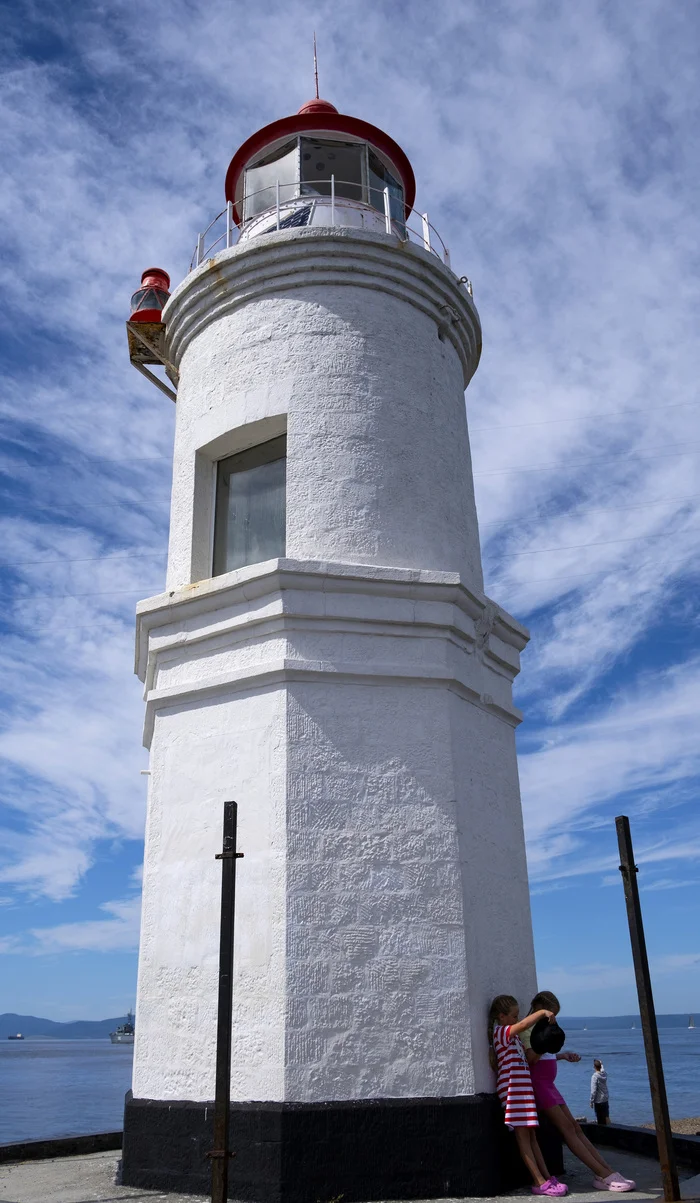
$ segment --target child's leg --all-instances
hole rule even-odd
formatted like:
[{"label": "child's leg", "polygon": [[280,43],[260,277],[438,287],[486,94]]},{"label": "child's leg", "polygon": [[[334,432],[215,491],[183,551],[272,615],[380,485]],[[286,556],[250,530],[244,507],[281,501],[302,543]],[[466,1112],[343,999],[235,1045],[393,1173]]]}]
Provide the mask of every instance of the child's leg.
[{"label": "child's leg", "polygon": [[531,1133],[531,1145],[534,1156],[539,1169],[545,1180],[548,1180],[551,1176],[546,1165],[537,1137],[537,1129],[533,1128],[529,1130]]},{"label": "child's leg", "polygon": [[[535,1128],[516,1127],[515,1132],[519,1153],[531,1176],[535,1185],[541,1186],[549,1177],[545,1166],[543,1174],[540,1163],[544,1166],[540,1152],[539,1161],[534,1151],[531,1134],[535,1133]],[[539,1153],[539,1146],[536,1147]]]},{"label": "child's leg", "polygon": [[613,1172],[612,1168],[605,1160],[602,1156],[600,1151],[588,1139],[573,1115],[567,1105],[563,1105],[560,1109],[575,1129],[580,1140],[597,1159],[605,1169],[604,1177]]},{"label": "child's leg", "polygon": [[542,1111],[558,1130],[568,1148],[598,1177],[604,1178],[612,1172],[610,1168],[579,1130],[573,1116],[567,1115],[563,1107],[558,1104]]}]

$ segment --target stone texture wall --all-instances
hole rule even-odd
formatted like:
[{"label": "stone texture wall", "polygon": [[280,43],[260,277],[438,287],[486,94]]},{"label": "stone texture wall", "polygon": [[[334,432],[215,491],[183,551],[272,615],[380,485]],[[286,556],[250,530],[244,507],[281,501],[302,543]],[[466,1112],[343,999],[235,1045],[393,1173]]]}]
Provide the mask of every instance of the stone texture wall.
[{"label": "stone texture wall", "polygon": [[287,429],[287,554],[295,558],[455,571],[469,587],[483,588],[463,390],[479,359],[480,329],[471,298],[436,257],[410,244],[397,253],[395,238],[331,229],[272,234],[221,255],[194,273],[176,290],[165,312],[170,353],[180,366],[168,577],[169,589],[210,576],[211,520],[201,517],[211,493],[213,463],[217,458]]},{"label": "stone texture wall", "polygon": [[308,1102],[379,1097],[452,1097],[492,1088],[484,1039],[488,996],[506,989],[529,999],[534,989],[533,953],[513,733],[519,719],[509,695],[526,634],[498,608],[463,588],[455,575],[281,561],[246,569],[140,604],[139,670],[147,685],[147,730],[152,770],[146,857],[134,1086],[135,1097],[204,1100],[213,1096],[219,868],[222,804],[227,796],[239,801],[239,872],[235,959],[232,1098]]},{"label": "stone texture wall", "polygon": [[[213,1097],[221,826],[225,798],[239,802],[239,880],[236,921],[232,1098],[292,1102],[463,1096],[494,1088],[484,1042],[489,995],[511,989],[525,1001],[535,989],[534,962],[515,753],[512,684],[528,633],[484,596],[463,392],[479,360],[481,327],[471,299],[450,271],[423,249],[357,230],[284,231],[224,253],[186,278],[165,310],[169,353],[180,367],[167,592],[140,605],[136,665],[147,695],[145,740],[151,759],[133,1090],[137,1099],[205,1102]],[[216,460],[288,431],[287,557],[210,579]]]}]

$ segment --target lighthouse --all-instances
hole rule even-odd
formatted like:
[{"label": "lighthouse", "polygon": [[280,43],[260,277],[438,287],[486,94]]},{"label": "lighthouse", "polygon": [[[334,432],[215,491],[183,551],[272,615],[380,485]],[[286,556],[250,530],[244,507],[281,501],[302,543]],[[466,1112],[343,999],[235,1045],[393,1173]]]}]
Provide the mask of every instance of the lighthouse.
[{"label": "lighthouse", "polygon": [[237,800],[239,850],[233,996],[230,1197],[248,1201],[405,1199],[495,1193],[502,1124],[488,1060],[487,1007],[493,994],[511,992],[525,1005],[535,990],[534,957],[516,755],[512,685],[528,632],[484,592],[464,393],[480,359],[481,327],[468,280],[457,273],[426,214],[415,210],[415,181],[409,159],[388,134],[317,99],[252,135],[236,153],[226,175],[226,209],[198,239],[191,269],[169,297],[167,273],[149,268],[128,327],[135,366],[162,363],[176,398],[173,479],[166,591],[138,605],[136,669],[145,686],[145,741],[150,757],[133,1083],[125,1108],[124,1182],[144,1187],[205,1192],[209,1181],[215,1058],[222,814],[225,800]]}]

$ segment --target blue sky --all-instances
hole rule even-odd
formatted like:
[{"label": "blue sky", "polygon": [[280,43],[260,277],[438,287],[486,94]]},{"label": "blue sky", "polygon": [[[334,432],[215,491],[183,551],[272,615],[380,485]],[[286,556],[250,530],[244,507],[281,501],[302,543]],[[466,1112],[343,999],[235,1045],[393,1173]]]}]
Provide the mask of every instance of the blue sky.
[{"label": "blue sky", "polygon": [[484,356],[467,395],[487,591],[532,629],[517,696],[526,716],[519,742],[540,983],[559,992],[569,1014],[632,1011],[635,1001],[613,820],[621,812],[632,819],[658,1009],[700,1011],[698,741],[700,486],[698,134],[700,99],[696,68],[700,12],[659,0],[561,5],[539,0],[447,0],[434,6],[382,2],[208,3],[6,4],[0,148],[6,175],[0,203],[4,285],[0,299],[0,350],[4,360],[1,543],[3,584],[0,757],[0,1009],[67,1019],[121,1014],[134,1000],[145,787],[140,684],[132,674],[134,603],[163,588],[174,407],[129,367],[123,323],[142,269],[155,263],[182,279],[198,233],[222,206],[224,173],[234,149],[256,128],[299,107],[312,93],[311,35],[318,33],[322,94],[344,111],[384,127],[409,153],[418,181],[418,200],[451,248],[453,267],[472,279],[484,329]]}]

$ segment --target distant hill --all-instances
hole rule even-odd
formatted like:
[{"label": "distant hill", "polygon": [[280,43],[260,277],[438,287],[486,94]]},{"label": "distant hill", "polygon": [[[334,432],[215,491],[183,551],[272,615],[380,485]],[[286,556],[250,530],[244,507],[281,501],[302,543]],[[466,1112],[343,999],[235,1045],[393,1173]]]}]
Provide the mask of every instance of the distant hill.
[{"label": "distant hill", "polygon": [[57,1022],[33,1016],[5,1013],[0,1015],[0,1040],[6,1040],[8,1036],[20,1033],[26,1037],[52,1037],[58,1039],[70,1039],[74,1040],[107,1038],[110,1032],[115,1030],[116,1026],[126,1022],[126,1016],[96,1021]]},{"label": "distant hill", "polygon": [[[559,1021],[563,1029],[569,1031],[586,1028],[590,1030],[617,1030],[630,1029],[633,1025],[641,1029],[641,1020],[639,1014],[603,1017],[599,1016],[591,1017],[568,1017],[559,1016]],[[657,1024],[659,1028],[688,1028],[689,1012],[680,1014],[657,1014]],[[698,1027],[700,1027],[700,1006],[698,1012]]]},{"label": "distant hill", "polygon": [[[9,1035],[21,1033],[26,1037],[48,1037],[73,1040],[106,1038],[117,1026],[126,1022],[128,1016],[123,1016],[96,1021],[57,1022],[33,1016],[5,1013],[0,1016],[0,1040],[6,1040]],[[569,1017],[559,1016],[564,1031],[572,1031],[586,1028],[590,1030],[623,1030],[641,1026],[640,1016],[631,1014],[621,1016]],[[678,1014],[657,1015],[657,1020],[659,1028],[682,1028],[688,1026],[688,1013]],[[700,1006],[697,1016],[700,1029]]]}]

